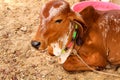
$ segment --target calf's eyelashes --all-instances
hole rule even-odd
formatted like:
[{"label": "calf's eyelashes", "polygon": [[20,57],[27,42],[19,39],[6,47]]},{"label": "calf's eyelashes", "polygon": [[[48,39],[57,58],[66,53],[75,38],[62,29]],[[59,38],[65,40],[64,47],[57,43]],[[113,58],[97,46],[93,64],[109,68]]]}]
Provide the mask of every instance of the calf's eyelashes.
[{"label": "calf's eyelashes", "polygon": [[54,22],[56,23],[60,23],[64,20],[61,19],[58,19]]}]

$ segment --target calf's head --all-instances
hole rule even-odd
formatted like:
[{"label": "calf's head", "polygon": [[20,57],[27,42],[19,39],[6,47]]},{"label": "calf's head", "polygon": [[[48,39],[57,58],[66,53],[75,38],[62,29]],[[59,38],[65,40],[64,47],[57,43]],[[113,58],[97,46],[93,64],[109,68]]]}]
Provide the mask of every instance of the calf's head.
[{"label": "calf's head", "polygon": [[69,5],[66,1],[62,0],[52,0],[54,1],[50,1],[45,4],[42,8],[40,14],[40,24],[37,32],[35,36],[31,42],[32,46],[38,49],[42,49],[42,50],[47,48],[51,43],[56,42],[59,38],[63,36],[69,32],[70,32],[70,26],[71,22],[75,20],[76,21],[80,23],[84,23],[84,22],[81,17],[80,14],[76,13],[71,10]]}]

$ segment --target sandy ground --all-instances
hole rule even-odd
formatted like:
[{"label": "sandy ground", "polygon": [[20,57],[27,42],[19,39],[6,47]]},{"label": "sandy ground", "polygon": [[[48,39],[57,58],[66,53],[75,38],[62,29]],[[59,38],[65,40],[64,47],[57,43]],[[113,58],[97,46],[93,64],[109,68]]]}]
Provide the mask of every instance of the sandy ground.
[{"label": "sandy ground", "polygon": [[[93,72],[90,71],[82,72],[69,73],[65,71],[57,61],[56,57],[52,57],[50,56],[46,53],[41,53],[33,48],[31,47],[30,42],[36,31],[38,27],[39,23],[39,13],[41,5],[43,5],[46,0],[0,0],[0,80],[120,80],[120,78],[114,77],[101,74],[97,74]],[[119,69],[116,71],[113,70],[115,69],[106,69],[108,70],[104,70],[104,72],[108,72],[120,75],[120,69]],[[71,5],[79,0],[67,0]]]}]

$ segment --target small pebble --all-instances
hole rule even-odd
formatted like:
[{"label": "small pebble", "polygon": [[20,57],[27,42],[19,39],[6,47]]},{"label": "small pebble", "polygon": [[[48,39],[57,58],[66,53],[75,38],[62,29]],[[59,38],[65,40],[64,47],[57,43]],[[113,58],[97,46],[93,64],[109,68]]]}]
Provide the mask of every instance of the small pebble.
[{"label": "small pebble", "polygon": [[20,30],[24,32],[28,31],[27,30],[27,27],[21,27]]},{"label": "small pebble", "polygon": [[42,72],[40,73],[42,78],[45,78],[46,76],[49,72],[48,70],[42,70],[44,71],[40,71]]},{"label": "small pebble", "polygon": [[57,76],[57,80],[62,80],[63,78],[63,76]]},{"label": "small pebble", "polygon": [[0,30],[3,29],[3,26],[0,25]]}]

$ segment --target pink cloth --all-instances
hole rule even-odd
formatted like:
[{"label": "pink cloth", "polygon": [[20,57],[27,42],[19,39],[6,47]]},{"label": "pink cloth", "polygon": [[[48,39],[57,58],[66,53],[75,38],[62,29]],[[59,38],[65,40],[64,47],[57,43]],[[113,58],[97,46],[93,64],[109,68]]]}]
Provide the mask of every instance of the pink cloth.
[{"label": "pink cloth", "polygon": [[115,4],[113,3],[107,2],[93,1],[85,1],[77,3],[72,6],[73,11],[79,12],[85,8],[85,7],[90,6],[90,5],[94,7],[95,9],[104,11],[107,10],[119,9],[120,11],[120,5]]}]

